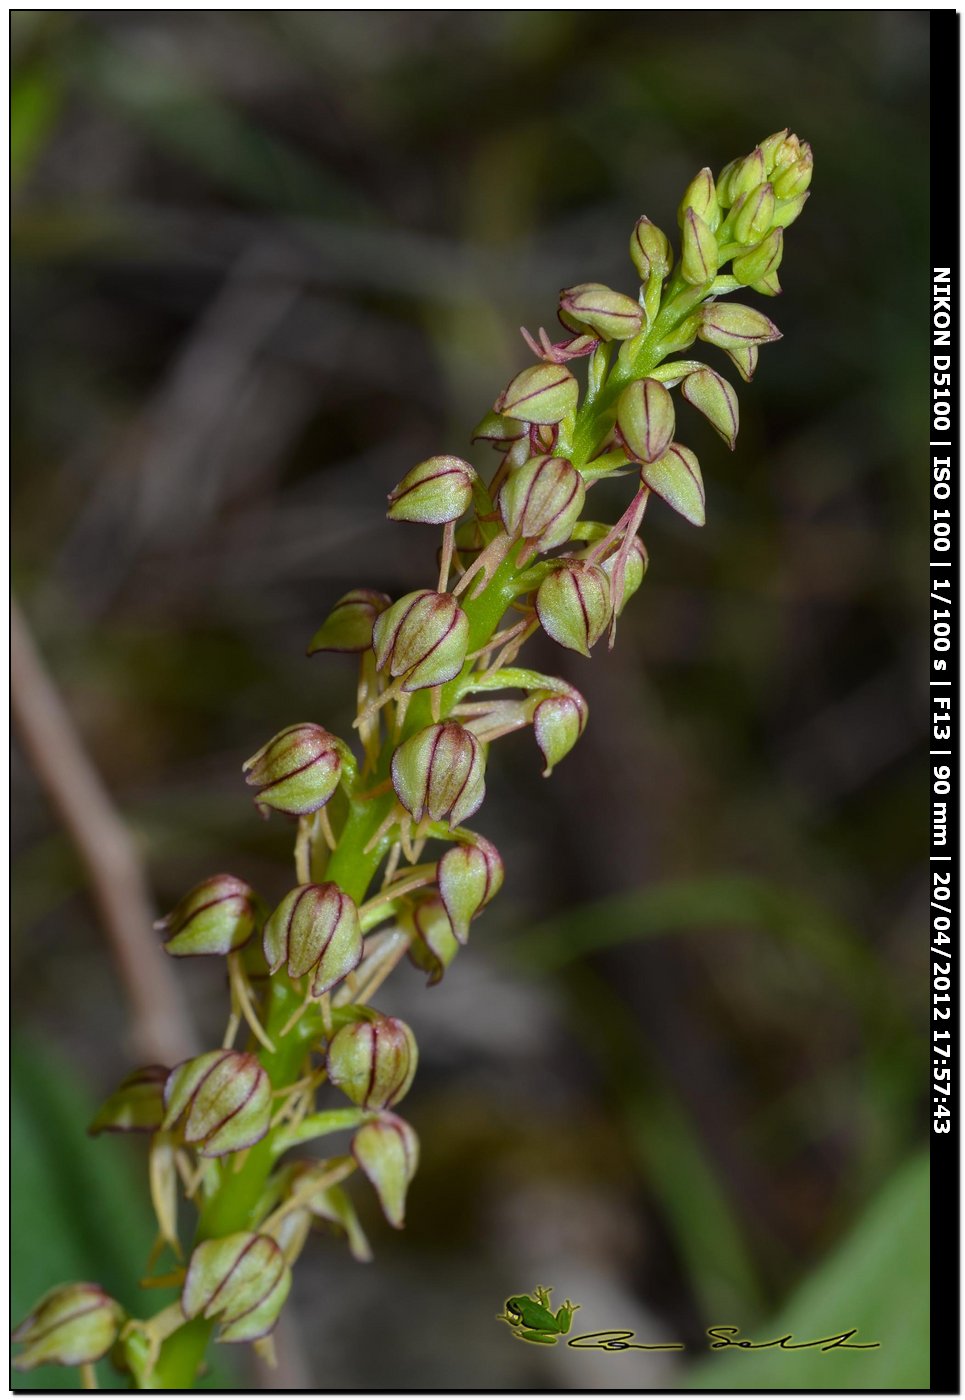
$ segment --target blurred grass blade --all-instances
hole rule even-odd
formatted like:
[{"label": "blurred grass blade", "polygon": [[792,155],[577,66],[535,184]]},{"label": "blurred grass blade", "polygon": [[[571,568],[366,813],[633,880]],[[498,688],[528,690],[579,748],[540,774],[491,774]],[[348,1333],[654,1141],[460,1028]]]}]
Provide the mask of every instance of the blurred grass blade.
[{"label": "blurred grass blade", "polygon": [[42,151],[60,110],[60,90],[58,81],[49,68],[35,66],[23,69],[14,75],[11,82],[10,101],[10,180],[12,188],[16,188],[29,172]]},{"label": "blurred grass blade", "polygon": [[[928,1390],[929,1384],[929,1163],[927,1153],[915,1157],[896,1172],[843,1243],[811,1273],[774,1320],[741,1333],[756,1341],[773,1339],[792,1332],[795,1342],[833,1336],[857,1326],[856,1342],[881,1342],[879,1349],[866,1351],[822,1350],[740,1352],[729,1350],[711,1355],[688,1374],[686,1384],[689,1389],[778,1390]],[[736,1315],[720,1321],[736,1326]]]}]

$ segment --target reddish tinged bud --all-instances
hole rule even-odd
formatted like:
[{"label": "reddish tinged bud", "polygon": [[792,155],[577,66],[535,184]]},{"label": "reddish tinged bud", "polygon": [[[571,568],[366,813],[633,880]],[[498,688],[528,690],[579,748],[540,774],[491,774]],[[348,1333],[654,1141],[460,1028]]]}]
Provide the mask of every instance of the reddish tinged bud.
[{"label": "reddish tinged bud", "polygon": [[775,210],[775,200],[773,186],[769,183],[765,182],[741,197],[732,210],[733,234],[737,242],[747,245],[754,245],[770,231]]},{"label": "reddish tinged bud", "polygon": [[665,278],[672,265],[673,255],[669,241],[664,233],[645,216],[637,221],[630,239],[630,255],[642,283],[647,283],[652,276],[661,281]]},{"label": "reddish tinged bud", "polygon": [[267,1075],[255,1056],[227,1050],[220,1050],[203,1054],[176,1067],[168,1078],[164,1093],[166,1113],[161,1127],[168,1131],[181,1119],[184,1142],[197,1148],[201,1156],[220,1156],[248,1147],[265,1136],[270,1125],[271,1085]]},{"label": "reddish tinged bud", "polygon": [[188,1266],[181,1297],[181,1308],[187,1320],[201,1317],[220,1320],[217,1341],[229,1343],[250,1342],[268,1334],[274,1327],[291,1287],[291,1273],[282,1250],[270,1235],[240,1232],[219,1238],[205,1240],[194,1249]]},{"label": "reddish tinged bud", "polygon": [[463,946],[467,942],[470,922],[477,917],[501,888],[504,876],[503,863],[494,845],[483,838],[477,837],[474,844],[464,844],[450,848],[438,862],[437,877],[440,895],[456,938]]},{"label": "reddish tinged bud", "polygon": [[485,764],[480,743],[465,727],[454,721],[430,726],[409,738],[394,753],[391,766],[392,781],[399,800],[417,822],[427,815],[432,821],[445,821],[458,826],[478,810],[485,796]]},{"label": "reddish tinged bud", "polygon": [[767,175],[764,156],[761,148],[758,147],[746,157],[732,162],[721,175],[718,181],[718,194],[726,183],[727,199],[721,198],[721,203],[729,206],[735,204],[741,197],[765,182]]},{"label": "reddish tinged bud", "polygon": [[87,1131],[93,1136],[103,1132],[155,1132],[160,1129],[164,1116],[164,1087],[170,1071],[163,1066],[151,1065],[135,1071],[126,1077],[101,1107]]},{"label": "reddish tinged bud", "polygon": [[735,448],[739,425],[739,408],[736,392],[724,378],[709,368],[702,368],[684,379],[681,389],[682,396],[703,414],[731,449]]},{"label": "reddish tinged bud", "polygon": [[246,782],[257,789],[256,805],[263,812],[270,808],[294,816],[308,815],[325,805],[338,787],[343,761],[341,743],[320,725],[306,722],[289,726],[274,737],[242,765]]},{"label": "reddish tinged bud", "polygon": [[578,333],[585,331],[605,340],[625,340],[637,334],[642,327],[642,309],[637,301],[600,283],[583,283],[564,290],[560,297],[559,319],[566,328]]},{"label": "reddish tinged bud", "polygon": [[45,1365],[80,1366],[92,1364],[104,1357],[114,1344],[125,1316],[123,1308],[97,1284],[83,1282],[62,1285],[46,1293],[12,1333],[13,1340],[23,1344],[24,1350],[12,1362],[16,1370],[27,1371]]},{"label": "reddish tinged bud", "polygon": [[464,664],[468,644],[469,622],[453,595],[424,589],[405,595],[377,619],[372,633],[377,669],[386,669],[393,678],[402,678],[402,688],[409,692],[447,682],[457,675]]},{"label": "reddish tinged bud", "polygon": [[680,271],[685,281],[694,286],[700,285],[713,279],[717,272],[719,251],[716,237],[710,227],[694,210],[689,208],[685,212],[682,224],[681,253]]},{"label": "reddish tinged bud", "polygon": [[284,963],[291,978],[298,979],[313,971],[311,995],[318,998],[330,990],[358,965],[363,951],[362,933],[356,903],[333,882],[320,885],[304,884],[289,892],[266,922],[263,937],[265,959],[272,974]]},{"label": "reddish tinged bud", "polygon": [[616,423],[617,438],[630,457],[641,462],[651,462],[663,455],[672,441],[675,428],[675,417],[673,404],[669,391],[657,380],[645,378],[630,384],[621,394],[617,404]]},{"label": "reddish tinged bud", "polygon": [[707,343],[713,344],[725,350],[746,348],[772,342],[781,338],[781,334],[775,325],[767,316],[753,308],[730,302],[713,302],[705,305],[699,314],[698,336]]},{"label": "reddish tinged bud", "polygon": [[609,583],[606,574],[600,566],[567,559],[544,578],[536,594],[536,610],[544,631],[562,646],[589,657],[589,650],[602,634],[610,620],[611,612]]},{"label": "reddish tinged bud", "polygon": [[534,696],[533,723],[536,740],[545,762],[543,777],[549,777],[554,768],[572,749],[585,730],[588,716],[588,707],[584,697],[574,690],[563,693],[539,692]]},{"label": "reddish tinged bud", "polygon": [[476,473],[470,464],[455,456],[442,455],[432,457],[415,466],[389,495],[388,517],[393,520],[436,525],[445,524],[459,519],[471,504]]},{"label": "reddish tinged bud", "polygon": [[257,898],[251,887],[241,879],[227,873],[211,877],[191,890],[166,917],[155,923],[155,929],[165,930],[165,950],[173,956],[190,956],[212,954],[226,954],[242,946],[249,939],[257,924]]},{"label": "reddish tinged bud", "polygon": [[712,231],[718,227],[721,217],[721,211],[717,196],[714,178],[709,167],[704,167],[697,175],[686,190],[678,210],[678,225],[683,229],[688,210],[692,210]]},{"label": "reddish tinged bud", "polygon": [[357,1129],[350,1149],[358,1164],[375,1189],[385,1217],[394,1228],[403,1228],[406,1193],[418,1167],[419,1149],[418,1138],[410,1125],[396,1115],[387,1113]]},{"label": "reddish tinged bud", "polygon": [[489,411],[474,429],[470,440],[474,443],[480,441],[488,442],[500,451],[507,451],[512,443],[526,436],[527,428],[525,423]]},{"label": "reddish tinged bud", "polygon": [[497,414],[530,423],[545,424],[556,424],[575,410],[579,392],[576,379],[564,366],[542,362],[526,369],[516,376],[495,402],[494,409]]},{"label": "reddish tinged bud", "polygon": [[375,590],[360,588],[350,591],[339,600],[313,638],[308,648],[309,656],[321,651],[353,653],[362,652],[371,647],[373,626],[376,619],[391,603],[389,596]]},{"label": "reddish tinged bud", "polygon": [[702,526],[705,522],[705,497],[702,477],[697,457],[691,450],[675,442],[665,455],[656,462],[642,467],[641,476],[645,484],[692,524]]},{"label": "reddish tinged bud", "polygon": [[434,986],[440,981],[459,948],[446,910],[438,894],[418,899],[413,907],[400,915],[400,923],[410,938],[408,954],[414,965],[428,974],[428,986]]},{"label": "reddish tinged bud", "polygon": [[566,458],[539,456],[531,458],[511,474],[504,483],[500,492],[499,505],[504,524],[509,533],[528,541],[540,550],[546,551],[568,541],[585,503],[585,488],[581,475]]},{"label": "reddish tinged bud", "polygon": [[368,1109],[381,1109],[391,1107],[402,1099],[411,1087],[418,1060],[416,1041],[408,1025],[396,1018],[375,1014],[373,1019],[355,1022],[344,1026],[335,1034],[328,1048],[327,1067],[330,1081],[358,1106]]}]

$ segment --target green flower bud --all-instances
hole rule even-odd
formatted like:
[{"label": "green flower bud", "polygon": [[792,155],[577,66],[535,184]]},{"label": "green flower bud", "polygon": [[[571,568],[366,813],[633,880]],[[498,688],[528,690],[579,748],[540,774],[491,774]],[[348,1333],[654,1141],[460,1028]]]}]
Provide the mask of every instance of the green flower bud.
[{"label": "green flower bud", "polygon": [[739,406],[735,390],[722,376],[709,368],[703,368],[685,377],[681,389],[682,396],[703,414],[731,449],[735,447],[739,426]]},{"label": "green flower bud", "polygon": [[543,629],[556,643],[589,657],[589,650],[606,629],[611,617],[609,582],[603,568],[574,559],[567,559],[544,578],[536,594],[536,610]]},{"label": "green flower bud", "polygon": [[647,378],[631,383],[621,394],[617,404],[616,419],[617,437],[631,458],[641,462],[651,462],[663,455],[673,438],[675,427],[674,407],[669,391],[656,380]]},{"label": "green flower bud", "polygon": [[160,1129],[164,1116],[163,1089],[170,1072],[165,1066],[151,1065],[135,1071],[126,1077],[101,1107],[87,1131],[93,1136],[103,1132],[155,1132]]},{"label": "green flower bud", "polygon": [[511,535],[521,537],[540,550],[547,551],[568,541],[585,503],[585,488],[581,475],[566,458],[548,456],[539,456],[531,458],[509,475],[502,487],[499,497],[499,507],[505,527]]},{"label": "green flower bud", "polygon": [[449,917],[439,896],[434,894],[420,899],[400,916],[400,923],[410,938],[408,953],[410,959],[416,967],[428,974],[428,986],[436,985],[442,978],[460,946],[453,932]]},{"label": "green flower bud", "polygon": [[388,517],[392,520],[426,524],[441,525],[457,520],[470,506],[477,474],[470,464],[455,456],[438,455],[421,462],[408,473],[389,495]]},{"label": "green flower bud", "polygon": [[494,412],[511,418],[537,424],[556,424],[575,410],[579,391],[576,379],[565,367],[542,361],[524,370],[513,379],[494,404]]},{"label": "green flower bud", "polygon": [[536,740],[545,762],[543,776],[548,777],[556,766],[573,748],[585,729],[588,716],[588,706],[581,694],[572,689],[565,693],[537,692],[534,696],[533,724]]},{"label": "green flower bud", "polygon": [[681,256],[680,271],[685,281],[692,285],[699,285],[709,281],[716,275],[718,264],[718,246],[716,237],[708,225],[691,209],[686,209],[682,225]]},{"label": "green flower bud", "polygon": [[526,425],[519,421],[489,411],[474,429],[470,440],[474,443],[480,441],[488,442],[501,451],[506,451],[512,443],[524,437],[527,431]]},{"label": "green flower bud", "polygon": [[705,522],[705,498],[702,477],[697,457],[691,450],[675,442],[663,457],[641,469],[641,477],[645,484],[692,524],[702,526]]},{"label": "green flower bud", "polygon": [[637,334],[642,327],[642,310],[637,301],[600,283],[582,283],[561,292],[559,318],[565,327],[578,333],[588,331],[605,340],[625,340]]},{"label": "green flower bud", "polygon": [[628,601],[640,587],[647,571],[649,562],[647,551],[642,541],[636,537],[622,562],[622,594],[615,574],[620,558],[620,550],[614,551],[601,565],[610,582],[611,600],[619,600],[616,608],[617,617],[621,615]]},{"label": "green flower bud", "polygon": [[750,383],[756,371],[759,357],[759,351],[756,345],[726,347],[725,352],[734,365],[744,382]]},{"label": "green flower bud", "polygon": [[276,735],[243,765],[246,783],[258,789],[256,805],[264,815],[269,808],[294,816],[308,815],[325,805],[338,787],[343,762],[340,742],[320,725],[306,722],[289,726]]},{"label": "green flower bud", "polygon": [[792,198],[778,200],[772,219],[772,223],[774,227],[786,228],[793,224],[799,216],[809,196],[809,192],[806,191]]},{"label": "green flower bud", "polygon": [[386,668],[393,678],[402,677],[404,691],[412,691],[444,683],[454,678],[463,667],[468,645],[469,621],[452,594],[423,589],[405,595],[378,618],[373,629],[373,643],[378,670]]},{"label": "green flower bud", "polygon": [[392,602],[385,593],[357,587],[340,599],[314,636],[308,648],[309,656],[321,651],[353,653],[362,652],[372,646],[372,633],[375,620]]},{"label": "green flower bud", "polygon": [[123,1308],[97,1284],[80,1282],[58,1286],[45,1294],[13,1332],[13,1340],[23,1344],[24,1350],[12,1361],[16,1370],[27,1371],[43,1365],[82,1366],[101,1360],[114,1344],[125,1316]]},{"label": "green flower bud", "polygon": [[630,238],[630,256],[642,283],[647,283],[652,275],[661,281],[665,278],[673,263],[673,255],[670,243],[666,235],[645,216],[638,219]]},{"label": "green flower bud", "polygon": [[698,335],[702,340],[726,350],[773,342],[781,338],[781,333],[770,319],[755,309],[731,302],[715,302],[706,304],[701,311]]},{"label": "green flower bud", "polygon": [[437,877],[440,896],[456,939],[464,946],[468,940],[470,922],[477,917],[501,888],[504,876],[503,863],[495,846],[483,837],[477,837],[474,843],[454,846],[445,853],[437,865]]},{"label": "green flower bud", "polygon": [[733,236],[737,242],[747,245],[755,244],[770,231],[776,204],[773,187],[768,183],[763,183],[741,197],[735,205],[731,213]]},{"label": "green flower bud", "polygon": [[264,954],[270,972],[274,974],[284,963],[291,978],[298,979],[313,971],[312,997],[321,997],[358,966],[363,952],[362,932],[356,903],[334,883],[300,885],[287,894],[265,924],[263,938]]},{"label": "green flower bud", "polygon": [[417,1043],[408,1025],[397,1018],[374,1014],[373,1019],[349,1023],[336,1032],[328,1047],[327,1068],[330,1082],[358,1106],[368,1109],[381,1109],[391,1107],[402,1099],[411,1087],[418,1061]]},{"label": "green flower bud", "polygon": [[[750,155],[733,163],[728,169],[727,180],[727,204],[732,206],[744,195],[765,182],[767,174],[763,152],[759,146]],[[718,186],[724,182],[723,172]]]},{"label": "green flower bud", "polygon": [[257,897],[249,884],[227,873],[211,877],[194,888],[178,903],[173,911],[154,925],[156,929],[165,931],[165,950],[175,956],[226,954],[242,946],[251,936],[257,921]]},{"label": "green flower bud", "polygon": [[291,1287],[292,1277],[282,1249],[269,1235],[241,1232],[200,1242],[191,1255],[181,1295],[181,1308],[187,1320],[201,1317],[220,1320],[217,1341],[227,1343],[251,1342],[268,1334],[274,1327]]},{"label": "green flower bud", "polygon": [[392,757],[391,773],[394,789],[401,803],[417,822],[427,815],[433,822],[446,820],[453,826],[459,826],[478,809],[485,796],[485,765],[482,749],[476,737],[456,721],[451,721],[427,727],[401,744]]},{"label": "green flower bud", "polygon": [[678,225],[683,229],[686,219],[687,211],[691,210],[714,232],[721,221],[721,209],[718,201],[714,177],[709,167],[704,167],[695,177],[686,190],[678,210]]},{"label": "green flower bud", "polygon": [[806,143],[801,143],[799,159],[781,168],[774,176],[774,185],[775,193],[779,199],[786,200],[798,197],[809,189],[813,174],[813,157],[810,146]]},{"label": "green flower bud", "polygon": [[419,1154],[418,1138],[410,1125],[396,1115],[387,1113],[359,1128],[353,1137],[351,1151],[361,1169],[374,1187],[386,1220],[396,1228],[403,1228],[407,1190],[417,1170]]},{"label": "green flower bud", "polygon": [[[787,143],[789,135],[788,128],[784,128],[759,143],[764,163],[765,173],[769,178],[778,163],[780,153]],[[797,142],[797,137],[790,137],[792,141]]]},{"label": "green flower bud", "polygon": [[783,229],[775,228],[758,244],[733,259],[732,268],[734,277],[743,285],[752,285],[777,273],[783,257]]},{"label": "green flower bud", "polygon": [[221,1156],[251,1145],[265,1136],[269,1128],[271,1109],[271,1083],[255,1056],[228,1050],[219,1050],[203,1054],[176,1067],[169,1076],[164,1091],[166,1110],[162,1128],[169,1131],[181,1118],[183,1141],[198,1148],[201,1156]]}]

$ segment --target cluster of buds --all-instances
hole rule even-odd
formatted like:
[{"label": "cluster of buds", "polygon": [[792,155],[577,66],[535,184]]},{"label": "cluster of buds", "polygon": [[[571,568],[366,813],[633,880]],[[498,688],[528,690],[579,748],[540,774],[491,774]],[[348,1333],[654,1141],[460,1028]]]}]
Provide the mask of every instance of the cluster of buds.
[{"label": "cluster of buds", "polygon": [[[442,529],[437,578],[395,600],[374,587],[353,588],[335,603],[307,650],[352,655],[358,663],[358,759],[349,744],[314,721],[290,725],[263,745],[242,767],[260,814],[278,813],[297,822],[295,885],[271,909],[241,877],[217,874],[193,888],[158,925],[171,956],[224,956],[232,1010],[221,1047],[173,1067],[149,1066],[128,1077],[102,1107],[90,1131],[150,1133],[152,1192],[163,1246],[187,1261],[179,1303],[149,1323],[125,1323],[119,1307],[93,1284],[74,1284],[48,1294],[18,1330],[22,1369],[50,1361],[89,1366],[133,1330],[150,1337],[154,1360],[173,1328],[207,1321],[222,1342],[265,1342],[291,1287],[291,1266],[314,1222],[342,1230],[356,1259],[371,1255],[341,1181],[357,1169],[371,1183],[388,1223],[400,1228],[420,1151],[414,1129],[395,1112],[413,1083],[419,1054],[411,1027],[369,1005],[376,989],[404,954],[436,986],[503,883],[503,864],[492,842],[463,826],[484,803],[489,747],[497,740],[531,725],[546,776],[571,752],[588,725],[588,704],[570,682],[514,664],[525,642],[538,628],[564,650],[588,657],[643,583],[649,558],[639,533],[651,495],[697,526],[705,524],[705,486],[696,453],[677,438],[680,402],[702,415],[731,450],[740,428],[737,392],[716,367],[679,356],[697,341],[723,351],[744,382],[754,374],[760,348],[781,335],[763,312],[729,299],[739,289],[776,296],[785,235],[808,199],[813,157],[807,144],[781,130],[715,175],[706,167],[691,180],[678,209],[679,250],[650,218],[639,218],[629,237],[637,294],[586,281],[562,290],[557,309],[566,337],[522,333],[536,361],[515,375],[472,434],[499,454],[489,480],[459,456],[435,455],[411,468],[387,497],[390,520]],[[612,525],[585,517],[590,490],[607,476],[631,478],[626,508]],[[346,1154],[314,1161],[280,1161],[290,1148],[340,1130],[353,1133]],[[178,1184],[204,1201],[200,1239],[183,1253],[177,1235]],[[571,363],[588,360],[584,403]],[[339,1095],[337,1107],[315,1109],[321,1090]],[[209,1231],[211,1218],[232,1222],[227,1234]],[[250,1032],[243,1050],[234,1046],[243,1021]],[[382,889],[368,893],[381,866]]]}]

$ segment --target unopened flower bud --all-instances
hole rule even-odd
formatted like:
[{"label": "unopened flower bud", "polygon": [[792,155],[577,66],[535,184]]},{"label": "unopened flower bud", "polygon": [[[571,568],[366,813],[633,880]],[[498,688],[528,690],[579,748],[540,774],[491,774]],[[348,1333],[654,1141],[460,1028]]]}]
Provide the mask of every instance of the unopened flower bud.
[{"label": "unopened flower bud", "polygon": [[568,541],[585,503],[585,487],[581,475],[566,458],[548,456],[532,457],[509,475],[500,490],[499,505],[504,524],[509,533],[529,541],[540,550],[547,551]]},{"label": "unopened flower bud", "polygon": [[797,137],[789,137],[789,128],[783,128],[759,143],[759,147],[763,158],[766,177],[770,177],[781,157],[781,152],[785,149],[789,139],[793,142],[797,142]]},{"label": "unopened flower bud", "polygon": [[726,347],[725,352],[737,370],[744,382],[750,383],[757,368],[759,357],[759,351],[757,345],[746,345]]},{"label": "unopened flower bud", "polygon": [[791,198],[778,200],[775,209],[772,219],[773,227],[787,228],[796,221],[809,197],[810,192],[806,191]]},{"label": "unopened flower bud", "polygon": [[410,1125],[396,1115],[387,1113],[359,1128],[352,1139],[351,1150],[358,1164],[375,1189],[385,1218],[395,1228],[403,1228],[407,1190],[417,1170],[419,1154],[418,1138]]},{"label": "unopened flower bud", "polygon": [[732,264],[733,275],[743,285],[753,285],[777,273],[783,257],[783,230],[775,227],[760,243],[734,258]]},{"label": "unopened flower bud", "polygon": [[621,394],[617,404],[616,419],[617,436],[631,458],[641,462],[651,462],[663,455],[673,438],[675,427],[674,407],[669,391],[657,380],[645,378],[631,383]]},{"label": "unopened flower bud", "polygon": [[308,648],[309,656],[321,651],[353,653],[366,651],[371,645],[373,628],[376,618],[392,604],[389,596],[376,590],[358,588],[350,591],[339,600],[314,636]]},{"label": "unopened flower bud", "polygon": [[575,409],[579,391],[576,379],[565,367],[551,363],[541,362],[526,369],[516,376],[493,404],[496,413],[529,423],[550,424],[558,423]]},{"label": "unopened flower bud", "polygon": [[156,1132],[161,1126],[165,1113],[163,1091],[170,1072],[165,1066],[153,1065],[136,1070],[126,1077],[101,1107],[87,1131],[93,1136],[103,1132]]},{"label": "unopened flower bud", "polygon": [[313,972],[311,995],[318,998],[330,990],[358,965],[363,951],[362,933],[356,903],[334,883],[300,885],[287,894],[265,924],[263,940],[265,958],[272,975],[285,963],[289,977],[297,979]]},{"label": "unopened flower bud", "polygon": [[789,162],[775,171],[773,179],[775,193],[779,200],[788,200],[799,196],[809,189],[813,174],[813,157],[810,144],[801,142],[798,159]]},{"label": "unopened flower bud", "polygon": [[411,1087],[418,1061],[417,1043],[408,1025],[397,1018],[375,1014],[372,1019],[350,1023],[338,1030],[328,1046],[327,1068],[330,1081],[354,1103],[366,1109],[381,1109],[391,1107],[402,1099]]},{"label": "unopened flower bud", "polygon": [[695,177],[686,190],[678,210],[678,225],[683,229],[688,209],[692,209],[697,216],[713,231],[718,227],[721,217],[721,209],[717,197],[716,187],[713,175],[709,167],[704,167]]},{"label": "unopened flower bud", "polygon": [[476,472],[470,464],[455,456],[438,455],[421,462],[408,473],[389,495],[388,517],[393,520],[436,525],[445,524],[459,519],[471,504],[474,484],[477,479]]},{"label": "unopened flower bud", "polygon": [[410,939],[408,955],[413,964],[428,975],[428,986],[437,985],[459,949],[459,942],[455,937],[449,917],[439,895],[433,894],[420,899],[400,916],[400,922]]},{"label": "unopened flower bud", "polygon": [[686,209],[682,223],[680,271],[685,281],[692,285],[700,285],[713,279],[717,272],[719,251],[716,236],[706,222],[692,209]]},{"label": "unopened flower bud", "polygon": [[[744,195],[763,183],[767,175],[764,157],[761,147],[757,148],[747,156],[734,162],[726,171],[727,203],[731,207]],[[725,180],[723,171],[718,184],[718,191]]]},{"label": "unopened flower bud", "polygon": [[220,1156],[248,1147],[265,1136],[269,1128],[271,1107],[271,1085],[267,1075],[255,1056],[228,1050],[219,1050],[203,1054],[176,1067],[168,1078],[164,1093],[166,1112],[162,1127],[169,1130],[181,1119],[184,1142],[196,1147],[202,1156]]},{"label": "unopened flower bud", "polygon": [[274,737],[243,765],[246,782],[257,789],[256,806],[263,811],[270,808],[289,815],[308,815],[325,805],[338,787],[343,761],[340,742],[320,725],[306,722],[289,726]]},{"label": "unopened flower bud", "polygon": [[27,1371],[45,1365],[79,1366],[91,1364],[101,1359],[113,1346],[125,1316],[123,1308],[97,1284],[81,1282],[62,1285],[46,1293],[12,1333],[13,1340],[23,1344],[24,1350],[12,1361],[16,1370]]},{"label": "unopened flower bud", "polygon": [[545,762],[543,776],[548,778],[556,765],[572,750],[584,731],[588,716],[588,706],[583,697],[573,690],[564,693],[538,692],[534,698],[533,723],[536,740]]},{"label": "unopened flower bud", "polygon": [[458,674],[464,663],[468,645],[469,621],[452,594],[423,589],[405,595],[378,618],[373,629],[373,643],[377,667],[386,669],[393,678],[402,677],[403,690],[413,691],[447,682]]},{"label": "unopened flower bud", "polygon": [[494,845],[480,836],[474,842],[451,847],[438,862],[437,877],[440,896],[451,923],[453,933],[460,943],[465,944],[468,939],[470,921],[477,917],[501,888],[504,876],[503,863]]},{"label": "unopened flower bud", "polygon": [[485,796],[485,763],[479,740],[455,720],[430,726],[414,735],[399,746],[392,758],[391,773],[394,789],[401,803],[417,822],[427,815],[432,821],[446,821],[455,826],[460,825],[478,809]]},{"label": "unopened flower bud", "polygon": [[274,1328],[291,1287],[292,1277],[282,1249],[270,1235],[241,1232],[200,1242],[191,1255],[181,1295],[181,1309],[188,1320],[200,1317],[219,1320],[218,1341],[228,1343],[250,1342],[266,1335]]},{"label": "unopened flower bud", "polygon": [[[602,566],[610,582],[611,599],[614,603],[617,617],[621,615],[626,604],[640,587],[647,571],[649,562],[648,554],[645,546],[639,537],[635,537],[629,550],[625,555],[619,549],[602,562]],[[615,571],[622,567],[622,589]]]},{"label": "unopened flower bud", "polygon": [[735,390],[721,375],[706,367],[686,376],[681,388],[681,395],[703,414],[731,449],[735,447],[739,426],[739,406]]},{"label": "unopened flower bud", "polygon": [[525,423],[501,415],[491,411],[474,427],[470,440],[474,443],[479,441],[488,442],[500,451],[507,451],[512,443],[525,436],[527,429]]},{"label": "unopened flower bud", "polygon": [[155,928],[165,931],[165,950],[173,956],[189,956],[211,954],[226,954],[242,946],[251,936],[257,921],[257,898],[251,887],[241,879],[227,873],[211,877],[191,890],[166,917],[156,922]]},{"label": "unopened flower bud", "polygon": [[770,183],[764,182],[741,197],[735,205],[731,215],[734,240],[745,245],[754,245],[770,231],[776,204],[773,187]]},{"label": "unopened flower bud", "polygon": [[589,331],[605,340],[625,340],[637,334],[642,327],[642,310],[637,301],[600,283],[583,283],[562,291],[560,299],[559,318],[563,325],[576,332]]},{"label": "unopened flower bud", "polygon": [[730,302],[713,302],[705,305],[701,311],[698,335],[702,340],[726,350],[773,342],[781,338],[781,334],[773,322],[762,313],[753,308]]},{"label": "unopened flower bud", "polygon": [[652,275],[662,281],[672,266],[673,256],[669,241],[664,233],[645,216],[637,221],[630,239],[630,255],[642,283],[647,283]]},{"label": "unopened flower bud", "polygon": [[544,577],[536,594],[536,611],[544,631],[560,645],[589,657],[591,648],[607,627],[611,614],[609,582],[602,567],[568,558]]},{"label": "unopened flower bud", "polygon": [[641,477],[645,484],[692,524],[702,526],[705,522],[705,498],[702,477],[697,457],[691,450],[678,443],[674,443],[663,457],[641,469]]}]

